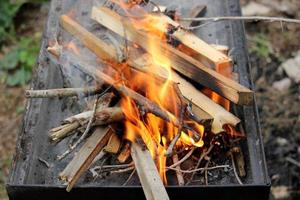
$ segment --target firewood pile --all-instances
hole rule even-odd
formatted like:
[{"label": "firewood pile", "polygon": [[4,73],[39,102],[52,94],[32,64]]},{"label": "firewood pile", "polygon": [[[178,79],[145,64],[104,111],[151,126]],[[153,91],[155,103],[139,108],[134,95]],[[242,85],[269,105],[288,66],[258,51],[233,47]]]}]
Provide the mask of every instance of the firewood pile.
[{"label": "firewood pile", "polygon": [[[238,183],[242,184],[241,178],[246,176],[243,154],[239,141],[245,137],[239,118],[230,112],[231,104],[248,105],[253,102],[253,91],[239,84],[237,75],[232,72],[232,60],[228,55],[229,47],[206,43],[188,30],[194,23],[180,20],[180,14],[163,6],[146,1],[132,1],[111,0],[103,5],[92,7],[91,19],[124,40],[122,44],[112,38],[109,43],[90,32],[68,14],[60,16],[61,28],[76,38],[87,48],[96,55],[105,67],[100,68],[91,65],[74,52],[58,43],[48,47],[47,51],[59,61],[62,53],[67,52],[71,57],[71,62],[80,70],[94,79],[97,83],[94,87],[76,88],[64,88],[41,90],[27,90],[25,95],[29,98],[85,97],[94,95],[95,99],[83,112],[66,118],[61,124],[49,131],[49,138],[54,144],[78,133],[77,140],[68,146],[63,154],[57,156],[58,161],[73,153],[73,159],[58,176],[67,185],[67,191],[71,190],[82,175],[89,170],[94,176],[104,173],[128,173],[128,178],[124,185],[128,184],[136,172],[147,199],[170,199],[163,185],[168,185],[168,179],[174,176],[180,186],[194,184],[195,178],[198,174],[204,177],[204,184],[208,184],[209,170],[225,170],[235,175]],[[205,6],[196,6],[187,17],[197,17],[205,12]],[[94,165],[110,154],[115,158],[112,164]],[[222,156],[229,160],[232,165],[216,163],[213,158]]]}]

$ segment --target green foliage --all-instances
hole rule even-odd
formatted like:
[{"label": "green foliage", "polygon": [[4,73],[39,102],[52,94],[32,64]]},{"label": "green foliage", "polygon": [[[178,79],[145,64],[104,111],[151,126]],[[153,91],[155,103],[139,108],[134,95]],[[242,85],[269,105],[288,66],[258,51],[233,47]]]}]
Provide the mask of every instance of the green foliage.
[{"label": "green foliage", "polygon": [[258,56],[263,58],[268,59],[271,54],[273,53],[273,49],[271,44],[268,39],[266,35],[262,34],[256,34],[251,40],[253,43],[253,45],[251,45],[250,51],[257,54]]},{"label": "green foliage", "polygon": [[5,83],[10,86],[22,85],[26,84],[31,77],[31,73],[37,57],[39,44],[35,37],[24,37],[17,36],[15,32],[14,19],[21,7],[25,3],[38,3],[45,2],[45,0],[14,0],[12,4],[10,0],[1,0],[0,5],[0,55],[4,46],[9,47],[5,49],[10,49],[0,60],[0,81]]},{"label": "green foliage", "polygon": [[6,39],[11,39],[10,36],[14,31],[13,20],[18,11],[22,4],[20,3],[13,4],[8,0],[1,0],[0,7],[0,50],[2,46]]},{"label": "green foliage", "polygon": [[31,78],[31,74],[34,64],[35,66],[36,58],[38,53],[38,49],[39,45],[36,40],[33,39],[28,37],[22,37],[17,43],[15,47],[12,48],[10,52],[5,55],[1,61],[0,59],[0,69],[3,73],[2,77],[2,81],[5,81],[7,85],[11,86],[22,85],[26,84],[30,79]]}]

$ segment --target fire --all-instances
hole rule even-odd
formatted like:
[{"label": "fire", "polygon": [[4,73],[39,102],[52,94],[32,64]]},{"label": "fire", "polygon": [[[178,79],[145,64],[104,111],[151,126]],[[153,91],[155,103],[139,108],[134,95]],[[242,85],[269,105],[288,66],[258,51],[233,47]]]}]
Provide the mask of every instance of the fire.
[{"label": "fire", "polygon": [[[165,154],[168,147],[178,132],[178,127],[176,127],[171,123],[167,122],[152,114],[147,114],[143,116],[139,111],[138,106],[129,98],[127,97],[122,99],[121,106],[122,108],[127,120],[125,123],[125,138],[131,141],[134,141],[141,138],[149,150],[152,156],[155,161],[161,177],[164,183],[167,183],[166,173],[165,171],[167,159]],[[164,82],[157,81],[156,78],[150,75],[140,74],[131,74],[130,77],[129,86],[133,89],[142,88],[145,96],[162,108],[172,113],[176,116],[179,116],[181,107],[180,101],[173,87],[171,67],[171,61],[162,55],[159,48],[155,45],[155,41],[149,38],[148,43],[152,56],[152,63],[153,67],[150,69],[157,70],[162,69],[168,73]],[[195,130],[200,137],[200,139],[193,139],[194,133],[190,130],[185,130],[181,132],[181,136],[173,149],[199,147],[204,145],[202,138],[204,131],[204,127],[196,122],[185,122]],[[165,34],[156,31],[157,29],[153,26],[161,26],[165,29],[167,29],[167,24],[160,23],[159,19],[152,15],[148,15],[144,20],[138,21],[132,20],[132,23],[138,28],[141,24],[144,28],[146,27],[147,32],[152,35],[154,34],[160,38],[162,42],[167,40]]]},{"label": "fire", "polygon": [[[112,0],[123,8],[133,26],[137,29],[142,29],[145,33],[149,34],[148,41],[148,47],[147,51],[152,55],[152,61],[150,73],[132,73],[126,74],[127,86],[136,91],[142,94],[161,108],[173,114],[174,116],[179,117],[181,109],[181,105],[180,100],[174,88],[174,83],[172,80],[172,75],[171,62],[163,53],[157,45],[157,38],[162,42],[167,43],[168,39],[166,34],[162,30],[169,30],[173,23],[167,24],[161,21],[159,16],[152,14],[148,14],[141,9],[141,18],[129,17],[133,15],[128,10],[128,6],[121,1]],[[178,127],[152,114],[147,113],[143,113],[143,108],[139,107],[133,100],[128,97],[122,97],[121,106],[126,117],[125,124],[125,132],[124,137],[128,140],[134,142],[143,141],[157,165],[161,178],[166,185],[167,183],[166,168],[167,158],[165,154],[172,141],[178,133]],[[173,150],[188,150],[196,147],[200,148],[204,146],[204,126],[193,121],[188,121],[183,119],[184,124],[190,128],[183,128]],[[209,90],[208,95],[212,100],[221,105],[228,110],[230,109],[230,102],[217,94]],[[231,77],[231,66],[224,68],[216,67],[216,71],[228,77]],[[229,125],[223,128],[228,133],[233,136],[241,136],[233,127]],[[150,74],[160,74],[161,70],[166,72],[164,81],[158,81],[156,77]],[[191,56],[194,52],[180,44],[177,48]],[[137,48],[135,45],[133,48]],[[159,73],[153,73],[154,71]],[[154,35],[157,37],[152,37]]]}]

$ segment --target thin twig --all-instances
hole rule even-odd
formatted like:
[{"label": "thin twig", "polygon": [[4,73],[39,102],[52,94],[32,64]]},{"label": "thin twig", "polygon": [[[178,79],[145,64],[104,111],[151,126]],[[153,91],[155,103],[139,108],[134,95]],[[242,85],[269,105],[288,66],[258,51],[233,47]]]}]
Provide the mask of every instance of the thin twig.
[{"label": "thin twig", "polygon": [[236,168],[233,154],[230,152],[230,155],[232,163],[234,174],[238,183],[241,185],[243,185],[242,181],[241,180],[238,175]]},{"label": "thin twig", "polygon": [[74,150],[84,139],[90,130],[91,127],[94,120],[97,107],[98,99],[99,97],[97,96],[95,100],[93,108],[93,112],[92,116],[91,116],[86,128],[84,132],[81,136],[76,142],[74,145],[70,146],[70,147],[66,152],[61,155],[57,157],[59,161],[60,160],[62,159]]},{"label": "thin twig", "polygon": [[[191,18],[181,18],[178,20],[183,21],[199,21],[197,22],[204,21],[215,22],[219,21],[228,20],[234,20],[253,21],[266,21],[275,22],[275,21],[283,23],[281,22],[283,22],[300,24],[300,20],[298,19],[283,18],[277,17],[256,16],[255,16],[221,16],[217,17],[209,17]],[[203,26],[205,24],[201,24],[203,25],[188,27],[183,27],[184,29],[191,30],[199,28]]]},{"label": "thin twig", "polygon": [[205,185],[208,185],[208,170],[207,170],[210,163],[210,161],[208,161],[205,166],[204,173],[205,171],[205,177],[204,175],[205,181]]},{"label": "thin twig", "polygon": [[177,84],[172,84],[174,85],[174,89],[177,94],[180,101],[180,113],[178,121],[178,131],[176,135],[172,141],[171,142],[165,153],[166,156],[171,156],[173,151],[173,149],[181,135],[181,134],[183,127],[183,122],[184,114],[186,106],[184,99],[180,90]]},{"label": "thin twig", "polygon": [[122,186],[123,186],[127,185],[135,173],[136,171],[136,170],[135,168],[127,179],[123,184]]},{"label": "thin twig", "polygon": [[175,168],[167,167],[165,169],[173,170],[175,171],[179,171],[183,173],[193,173],[205,170],[205,169],[207,170],[211,170],[223,168],[230,168],[230,166],[228,165],[217,165],[219,166],[210,167],[204,168],[206,167],[200,168],[199,168],[191,170],[183,170]]},{"label": "thin twig", "polygon": [[[183,186],[184,184],[184,180],[183,175],[180,171],[181,167],[180,169],[180,165],[178,165],[177,164],[176,169],[179,169],[176,171],[177,181],[178,179],[178,184],[179,186]],[[178,156],[179,155],[175,154],[173,156],[173,162],[176,163],[178,162]]]},{"label": "thin twig", "polygon": [[300,162],[299,162],[294,159],[290,157],[287,157],[286,160],[287,161],[293,164],[298,167],[300,167]]},{"label": "thin twig", "polygon": [[106,169],[123,168],[126,168],[131,167],[135,164],[132,162],[128,164],[111,165],[105,165],[92,168],[95,170]]},{"label": "thin twig", "polygon": [[111,174],[116,173],[122,173],[133,170],[134,168],[135,170],[135,166],[131,166],[133,167],[129,167],[124,169],[119,169],[114,171],[110,171]]},{"label": "thin twig", "polygon": [[85,96],[93,95],[100,92],[102,88],[98,87],[88,87],[86,88],[60,88],[54,89],[36,90],[26,90],[25,93],[25,97],[28,98],[45,98],[64,97],[69,97],[82,95]]},{"label": "thin twig", "polygon": [[45,160],[41,158],[38,158],[38,160],[42,163],[48,168],[50,168],[50,164]]},{"label": "thin twig", "polygon": [[[202,152],[202,153],[199,159],[195,168],[195,169],[199,168],[200,165],[204,157],[208,155],[212,150],[214,146],[214,144],[211,144],[211,145],[206,152]],[[187,181],[187,185],[192,181],[197,171],[195,171],[191,176],[188,182]]]},{"label": "thin twig", "polygon": [[179,165],[189,158],[192,154],[194,152],[195,148],[192,148],[182,159],[175,163],[169,166],[169,167],[173,168],[177,166],[178,165]]}]

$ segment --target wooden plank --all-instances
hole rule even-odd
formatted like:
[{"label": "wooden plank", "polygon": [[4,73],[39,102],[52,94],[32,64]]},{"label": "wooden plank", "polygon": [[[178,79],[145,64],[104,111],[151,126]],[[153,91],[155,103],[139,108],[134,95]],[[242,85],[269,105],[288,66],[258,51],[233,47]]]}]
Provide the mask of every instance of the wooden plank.
[{"label": "wooden plank", "polygon": [[[118,56],[116,49],[113,46],[106,43],[88,31],[83,27],[80,25],[75,21],[66,15],[62,15],[60,19],[60,25],[70,33],[74,35],[79,39],[80,39],[82,43],[99,57],[105,60],[109,59],[110,60],[121,61],[121,60]],[[95,45],[95,43],[99,44],[100,45]]]},{"label": "wooden plank", "polygon": [[103,150],[106,152],[114,154],[118,153],[119,150],[121,146],[121,142],[117,135],[115,134],[117,133],[113,133],[110,138],[108,142],[108,143]]},{"label": "wooden plank", "polygon": [[184,96],[189,96],[191,101],[207,112],[207,113],[213,117],[213,119],[211,131],[214,133],[219,133],[223,131],[224,131],[223,126],[225,124],[230,124],[234,126],[235,126],[241,121],[238,118],[218,104],[213,101],[209,98],[196,89],[193,85],[177,74],[173,72],[172,77],[173,81],[179,83],[178,86],[180,90]]},{"label": "wooden plank", "polygon": [[123,147],[123,148],[117,158],[120,163],[122,163],[126,162],[129,157],[131,153],[131,152],[130,148],[131,149],[129,142],[126,142],[124,146]]},{"label": "wooden plank", "polygon": [[[211,128],[212,132],[217,133],[224,131],[223,126],[225,124],[230,124],[234,126],[240,122],[238,118],[228,111],[203,94],[190,83],[182,77],[175,72],[171,70],[171,77],[173,82],[178,83],[178,86],[183,96],[188,100],[192,102],[193,113],[200,117],[200,119],[207,119],[209,121],[203,120],[208,123],[212,121]],[[130,62],[128,63],[136,69],[137,69],[147,73],[151,73],[152,75],[157,76],[164,79],[168,77],[168,75],[165,69],[159,66],[151,64],[151,59],[149,59],[147,55],[140,55],[138,59],[134,59],[134,63]],[[214,119],[210,121],[209,119]]]},{"label": "wooden plank", "polygon": [[82,174],[87,171],[96,156],[97,156],[107,143],[109,139],[113,132],[112,128],[107,127],[103,128],[104,127],[97,127],[93,134],[88,138],[86,142],[72,160],[63,171],[64,172],[60,173],[60,178],[68,183],[66,190],[69,192],[73,187],[76,183]]},{"label": "wooden plank", "polygon": [[[199,115],[199,119],[205,119],[202,112],[198,110],[200,109],[209,114],[212,117],[208,117],[209,123],[213,117],[214,121],[212,124],[212,129],[214,133],[218,133],[224,130],[223,129],[222,126],[227,123],[232,125],[236,125],[240,120],[234,116],[234,115],[227,111],[223,108],[201,93],[191,84],[179,76],[173,73],[175,78],[174,82],[180,83],[179,87],[184,97],[190,100],[194,103],[194,110],[200,112],[194,113]],[[131,57],[132,60],[129,60],[129,64],[133,66],[137,69],[147,72],[149,72],[149,65],[145,64],[145,60],[150,59],[146,54],[138,58],[138,59]],[[101,79],[106,79],[105,75],[97,70],[95,71],[89,70],[91,74],[94,74]],[[157,69],[153,70],[151,69],[152,72],[159,76],[164,78],[164,72]],[[74,25],[73,29],[80,26],[79,24],[75,24],[74,22],[70,23],[73,19],[68,19],[67,22]],[[99,47],[97,48],[102,48],[102,43],[95,41],[94,45]],[[60,21],[63,21],[67,18],[64,18]],[[82,27],[77,29],[82,30]],[[111,79],[109,83],[113,82]],[[214,107],[211,109],[209,108]],[[86,30],[83,31],[86,32]]]},{"label": "wooden plank", "polygon": [[[152,35],[146,33],[142,31],[138,31],[132,24],[125,20],[121,18],[122,17],[110,9],[102,7],[100,8],[93,7],[92,12],[92,18],[104,26],[123,37],[125,37],[124,30],[126,30],[126,38],[131,41],[138,44],[150,53],[151,53],[151,47],[148,43],[149,41],[153,42],[156,47],[160,50],[160,55],[164,59],[168,59],[172,67],[186,76],[209,88],[213,90],[222,96],[230,100],[235,103],[245,105],[252,103],[253,99],[253,92],[247,88],[222,75],[207,67],[203,66],[200,62],[189,56],[181,52],[175,48],[167,44],[162,43],[160,39]],[[223,55],[222,53],[218,52]]]},{"label": "wooden plank", "polygon": [[138,144],[134,143],[132,143],[131,148],[131,155],[135,165],[143,190],[147,200],[168,200],[169,198],[165,188],[159,174],[155,164],[151,156],[149,151],[146,149],[142,149]]}]

